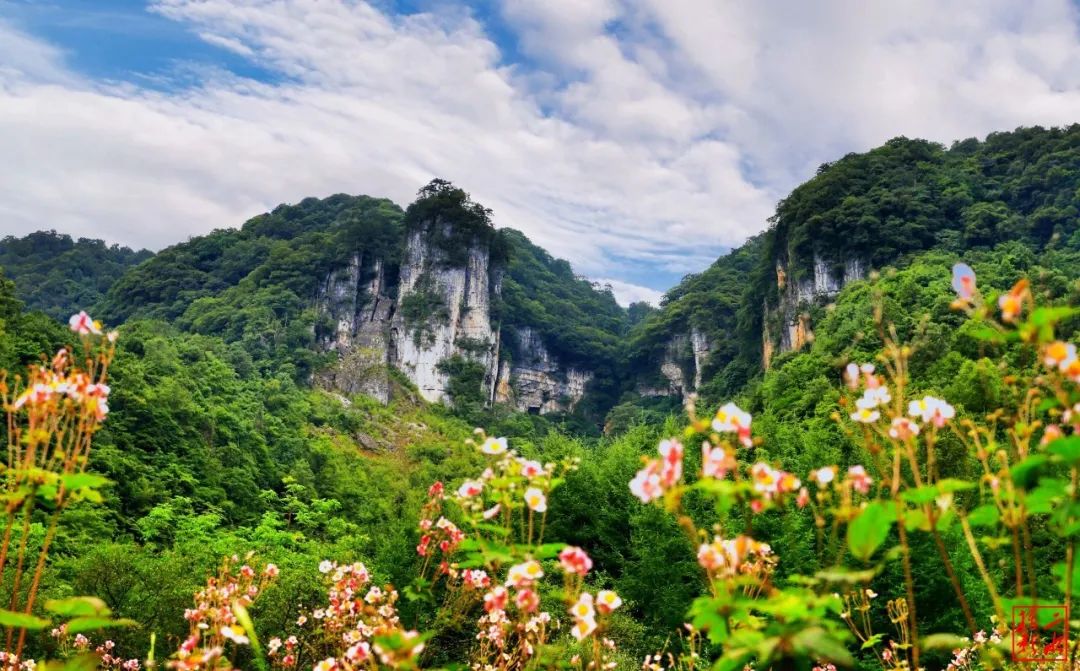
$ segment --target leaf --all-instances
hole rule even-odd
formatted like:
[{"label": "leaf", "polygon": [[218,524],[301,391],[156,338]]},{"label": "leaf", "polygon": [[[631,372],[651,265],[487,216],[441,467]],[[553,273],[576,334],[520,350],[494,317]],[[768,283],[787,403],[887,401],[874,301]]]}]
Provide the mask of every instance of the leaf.
[{"label": "leaf", "polygon": [[50,622],[42,618],[24,613],[0,609],[0,627],[11,627],[23,629],[38,630],[49,626]]},{"label": "leaf", "polygon": [[1061,306],[1063,307],[1040,307],[1033,310],[1029,318],[1030,323],[1038,327],[1049,326],[1078,313],[1076,308]]},{"label": "leaf", "polygon": [[995,527],[999,520],[999,509],[993,504],[984,504],[973,509],[968,516],[968,521],[971,526],[978,527]]},{"label": "leaf", "polygon": [[111,616],[111,611],[101,599],[94,597],[72,597],[67,599],[57,600],[47,600],[44,605],[45,610],[58,615],[66,617],[93,616]]},{"label": "leaf", "polygon": [[1050,459],[1044,454],[1034,454],[1014,465],[1010,470],[1010,474],[1011,478],[1016,485],[1026,489],[1035,484],[1037,471],[1047,463]]},{"label": "leaf", "polygon": [[1048,452],[1059,457],[1067,464],[1074,465],[1080,462],[1080,436],[1075,435],[1054,440],[1049,443],[1047,447]]},{"label": "leaf", "polygon": [[795,634],[792,638],[792,643],[796,650],[805,650],[807,656],[813,660],[828,661],[841,666],[850,667],[854,665],[854,659],[844,644],[826,631],[821,627],[808,627]]},{"label": "leaf", "polygon": [[942,633],[936,633],[920,637],[919,642],[922,650],[940,650],[951,651],[956,649],[965,647],[969,644],[968,640],[963,637],[954,634]]},{"label": "leaf", "polygon": [[59,477],[67,490],[75,490],[85,488],[101,488],[111,483],[106,477],[99,474],[87,472],[63,474]]},{"label": "leaf", "polygon": [[920,509],[912,509],[904,512],[904,520],[905,528],[909,531],[917,530],[926,532],[930,532],[930,523],[928,518],[924,511]]},{"label": "leaf", "polygon": [[847,531],[847,542],[850,550],[855,557],[864,561],[868,561],[874,553],[885,541],[888,535],[895,517],[895,512],[891,507],[880,501],[873,501],[868,504],[848,526]]},{"label": "leaf", "polygon": [[136,621],[128,619],[117,619],[106,617],[101,617],[90,616],[86,617],[79,617],[67,622],[67,633],[74,634],[99,629],[117,627],[130,627],[139,626]]},{"label": "leaf", "polygon": [[866,650],[874,647],[880,643],[883,639],[885,635],[882,633],[877,633],[868,638],[861,646],[861,650]]},{"label": "leaf", "polygon": [[939,493],[934,485],[923,485],[925,486],[904,490],[901,494],[901,498],[905,501],[919,505],[932,502],[935,500]]}]

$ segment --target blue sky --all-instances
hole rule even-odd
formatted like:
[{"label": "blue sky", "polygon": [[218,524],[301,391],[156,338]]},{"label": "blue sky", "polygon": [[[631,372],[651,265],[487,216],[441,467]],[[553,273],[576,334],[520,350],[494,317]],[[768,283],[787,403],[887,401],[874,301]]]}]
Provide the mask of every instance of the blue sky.
[{"label": "blue sky", "polygon": [[247,218],[281,203],[339,192],[386,195],[403,204],[431,176],[449,177],[495,211],[497,225],[516,227],[590,278],[610,282],[621,300],[657,300],[660,292],[766,226],[776,201],[825,162],[903,134],[947,142],[1022,125],[1062,125],[1080,120],[1080,51],[1076,6],[1066,0],[867,3],[850,0],[754,3],[705,0],[155,0],[0,0],[0,151],[10,158],[0,170],[0,216],[7,234],[48,228],[156,249]]}]

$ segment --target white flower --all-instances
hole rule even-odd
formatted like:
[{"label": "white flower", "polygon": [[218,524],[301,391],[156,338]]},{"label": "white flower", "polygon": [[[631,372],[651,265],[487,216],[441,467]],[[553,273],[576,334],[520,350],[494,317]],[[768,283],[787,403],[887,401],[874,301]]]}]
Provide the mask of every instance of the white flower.
[{"label": "white flower", "polygon": [[532,487],[525,491],[524,498],[527,505],[534,512],[542,513],[546,511],[547,507],[546,495],[538,488]]},{"label": "white flower", "polygon": [[481,452],[491,455],[498,455],[507,451],[508,447],[507,439],[504,437],[494,438],[496,437],[489,437],[481,444],[480,448]]},{"label": "white flower", "polygon": [[329,573],[334,568],[334,564],[329,560],[323,560],[319,565],[319,571],[324,574]]}]

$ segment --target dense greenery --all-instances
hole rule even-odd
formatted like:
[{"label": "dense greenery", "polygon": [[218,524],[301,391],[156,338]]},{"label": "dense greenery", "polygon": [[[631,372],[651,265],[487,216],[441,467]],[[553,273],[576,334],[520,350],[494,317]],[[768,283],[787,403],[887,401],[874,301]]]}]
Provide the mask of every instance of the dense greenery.
[{"label": "dense greenery", "polygon": [[0,266],[8,277],[15,280],[19,296],[30,309],[42,311],[56,319],[65,319],[74,312],[97,304],[113,284],[130,268],[153,255],[147,250],[136,251],[117,245],[107,245],[104,241],[85,238],[74,240],[68,235],[50,231],[40,231],[21,238],[7,236],[0,240]]},{"label": "dense greenery", "polygon": [[[455,486],[483,464],[462,442],[480,420],[496,435],[509,435],[520,454],[543,461],[582,460],[551,495],[549,535],[585,549],[596,563],[589,584],[616,589],[627,602],[613,624],[628,665],[665,645],[707,585],[679,521],[658,508],[641,506],[626,485],[659,440],[679,432],[675,399],[637,399],[633,388],[656,377],[654,367],[673,336],[698,330],[717,346],[706,363],[700,408],[706,416],[722,401],[734,400],[752,413],[757,446],[740,448],[740,460],[776,464],[804,479],[813,468],[867,463],[860,436],[834,418],[848,413],[840,375],[846,363],[871,361],[886,345],[880,323],[894,325],[898,339],[912,344],[910,396],[929,394],[950,400],[961,419],[976,419],[1016,400],[1015,380],[1032,375],[1041,364],[1029,349],[988,338],[986,329],[951,308],[950,267],[961,258],[975,268],[983,292],[992,297],[1027,276],[1039,302],[1080,305],[1080,239],[1076,225],[1078,127],[1059,130],[1024,129],[950,147],[903,139],[827,166],[781,203],[772,228],[669,292],[659,309],[619,309],[610,292],[598,290],[513,230],[494,231],[488,212],[447,183],[433,182],[405,213],[387,200],[342,196],[279,207],[233,231],[218,231],[170,248],[130,269],[106,291],[111,266],[105,263],[86,296],[63,283],[50,303],[35,299],[28,283],[49,261],[8,265],[13,282],[0,283],[0,365],[18,369],[67,341],[71,334],[44,314],[105,293],[98,305],[120,329],[120,347],[110,378],[112,411],[95,447],[91,466],[114,483],[103,505],[76,505],[66,512],[45,583],[49,595],[93,594],[143,626],[115,634],[121,647],[145,651],[154,632],[162,649],[174,649],[187,631],[178,616],[222,556],[254,549],[289,575],[261,600],[257,620],[276,626],[295,620],[297,602],[312,603],[321,558],[361,559],[402,589],[418,567],[416,520],[429,484],[439,478]],[[389,407],[359,395],[346,398],[308,388],[307,374],[325,364],[316,298],[327,275],[358,255],[400,265],[405,233],[432,216],[455,216],[457,230],[486,237],[502,250],[502,298],[494,307],[510,357],[516,333],[532,328],[560,360],[597,371],[598,383],[581,413],[608,419],[608,437],[572,436],[537,418],[483,408],[483,369],[464,356],[444,361],[457,411],[422,403],[398,376]],[[881,271],[879,279],[850,283],[829,306],[814,306],[814,338],[804,349],[775,357],[768,371],[759,370],[763,304],[776,299],[775,262],[785,258],[798,275],[815,252],[861,256]],[[928,630],[965,632],[965,619],[933,542],[921,535],[909,546],[920,620]],[[755,518],[754,537],[784,550],[774,578],[779,582],[823,568],[810,511],[794,510],[790,515]],[[979,626],[988,626],[993,610],[958,524],[940,532]],[[1051,566],[1060,559],[1061,541],[1037,524],[1031,542],[1038,593],[1059,596]],[[938,446],[941,477],[979,480],[979,464],[952,435]],[[904,568],[896,556],[874,564],[873,589],[893,597],[904,588]],[[1008,595],[1010,546],[982,539],[992,581]],[[694,490],[681,503],[699,528],[733,520]],[[440,630],[435,661],[449,662],[463,639],[461,632]],[[402,604],[403,617],[434,629],[419,598]],[[1078,318],[1064,318],[1058,333],[1073,340]],[[106,249],[81,240],[59,251]],[[688,470],[699,468],[696,446],[688,450]],[[889,628],[885,612],[873,612],[878,630]],[[856,663],[870,669],[877,663],[863,650]],[[7,239],[4,252],[29,242]],[[448,254],[463,247],[448,237]],[[931,656],[930,669],[947,660]]]}]

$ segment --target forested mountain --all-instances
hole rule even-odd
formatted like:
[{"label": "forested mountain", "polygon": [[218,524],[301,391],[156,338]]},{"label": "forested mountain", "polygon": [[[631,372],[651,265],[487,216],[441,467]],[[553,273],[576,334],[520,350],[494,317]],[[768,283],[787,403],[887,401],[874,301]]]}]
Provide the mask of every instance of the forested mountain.
[{"label": "forested mountain", "polygon": [[21,238],[7,236],[0,240],[0,267],[7,276],[15,281],[18,294],[30,310],[40,310],[57,319],[62,319],[79,310],[97,304],[106,291],[129,269],[153,255],[149,250],[136,251],[117,245],[107,245],[104,241],[85,238],[74,240],[68,235],[50,231],[40,231]]},{"label": "forested mountain", "polygon": [[[511,613],[525,632],[538,608],[565,620],[542,647],[559,663],[600,655],[607,668],[641,668],[641,658],[665,647],[731,668],[809,668],[824,661],[866,669],[941,668],[973,637],[1009,604],[1072,598],[1065,576],[1080,575],[1065,559],[1080,513],[1072,483],[1080,472],[1074,414],[1080,395],[1067,341],[1075,340],[1080,300],[1080,128],[1020,130],[944,146],[902,138],[827,165],[780,203],[769,229],[669,291],[658,308],[620,308],[610,293],[582,279],[452,185],[436,179],[405,210],[385,199],[339,195],[279,207],[236,228],[197,237],[144,259],[116,280],[95,276],[90,294],[60,282],[50,306],[96,299],[95,313],[119,328],[107,419],[95,438],[90,468],[110,481],[99,506],[88,499],[65,509],[44,579],[43,596],[95,595],[142,626],[115,632],[119,649],[181,649],[192,631],[179,615],[222,557],[254,551],[282,573],[253,610],[260,638],[323,635],[300,613],[323,598],[321,561],[366,562],[377,585],[398,587],[400,623],[432,635],[417,656],[423,669],[469,660],[490,633],[490,613]],[[0,364],[15,371],[72,340],[72,331],[34,310],[32,277],[50,264],[42,255],[6,270],[15,281],[0,283]],[[512,564],[556,579],[497,578],[478,592],[459,584],[466,566],[502,572]],[[949,634],[919,646],[898,601],[926,632]],[[323,662],[323,640],[296,654],[306,669]],[[30,643],[35,655],[55,654],[61,644],[43,634]],[[563,589],[606,594],[607,611]],[[0,253],[12,260],[30,242],[8,238]],[[679,406],[695,392],[697,416],[688,424]],[[35,517],[26,543],[40,543],[46,527]],[[252,647],[242,649],[237,668],[257,668]],[[82,241],[58,246],[62,254],[99,248]],[[844,612],[866,616],[849,635]],[[612,647],[590,638],[596,619]],[[514,605],[490,605],[513,591]]]}]

